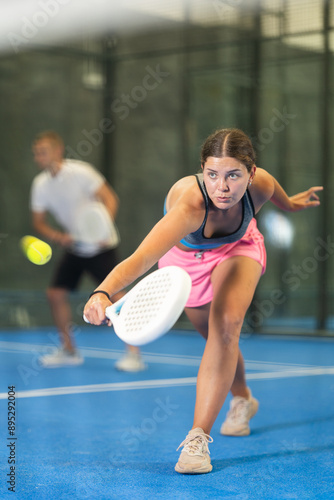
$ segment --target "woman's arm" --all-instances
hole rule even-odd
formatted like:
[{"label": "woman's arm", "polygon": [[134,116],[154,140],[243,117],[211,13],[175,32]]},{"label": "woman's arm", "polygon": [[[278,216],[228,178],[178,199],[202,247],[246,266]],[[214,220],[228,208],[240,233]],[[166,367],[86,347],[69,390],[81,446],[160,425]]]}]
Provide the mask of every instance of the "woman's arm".
[{"label": "woman's arm", "polygon": [[323,186],[317,186],[309,188],[308,190],[288,197],[288,195],[276,179],[270,174],[262,169],[258,168],[255,175],[253,184],[250,189],[256,212],[260,209],[263,204],[270,200],[272,202],[281,210],[293,212],[320,205],[320,201],[316,192],[323,190]]},{"label": "woman's arm", "polygon": [[303,210],[307,208],[319,206],[320,202],[319,198],[316,192],[323,190],[323,186],[318,186],[312,187],[305,191],[301,192],[289,197],[284,190],[277,181],[278,180],[274,179],[274,192],[271,201],[282,210],[287,211],[293,212]]},{"label": "woman's arm", "polygon": [[[134,253],[115,267],[98,287],[96,290],[103,290],[112,296],[127,287],[149,270],[162,256],[188,234],[198,229],[203,220],[204,215],[203,209],[198,202],[194,201],[194,191],[192,188],[174,204],[167,213],[153,228],[145,238]],[[84,314],[91,323],[98,324],[105,322],[105,309],[110,303],[104,294],[94,294],[87,303],[84,310]]]}]

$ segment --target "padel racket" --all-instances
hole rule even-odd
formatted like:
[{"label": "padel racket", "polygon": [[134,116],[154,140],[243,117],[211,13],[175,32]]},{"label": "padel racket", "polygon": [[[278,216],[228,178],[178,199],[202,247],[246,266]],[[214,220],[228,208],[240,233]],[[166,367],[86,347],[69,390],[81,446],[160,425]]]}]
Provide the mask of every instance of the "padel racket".
[{"label": "padel racket", "polygon": [[81,243],[88,244],[108,245],[108,247],[115,247],[119,244],[120,240],[119,234],[116,226],[104,204],[97,201],[92,201],[81,206],[76,215],[74,240],[79,244]]},{"label": "padel racket", "polygon": [[190,276],[182,268],[175,266],[167,266],[151,273],[134,286],[123,298],[106,308],[105,314],[112,321],[115,332],[121,340],[130,345],[139,346],[152,342],[170,330],[181,314],[189,297],[192,285]]}]

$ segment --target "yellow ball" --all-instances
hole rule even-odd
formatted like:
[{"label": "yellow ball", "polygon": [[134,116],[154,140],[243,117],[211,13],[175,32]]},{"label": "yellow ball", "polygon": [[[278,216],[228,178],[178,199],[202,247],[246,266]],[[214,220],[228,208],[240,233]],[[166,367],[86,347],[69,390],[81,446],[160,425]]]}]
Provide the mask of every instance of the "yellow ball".
[{"label": "yellow ball", "polygon": [[35,237],[31,236],[24,236],[21,241],[21,245],[22,249],[28,260],[37,265],[43,265],[47,263],[51,259],[52,255],[52,250],[50,246],[45,242]]}]

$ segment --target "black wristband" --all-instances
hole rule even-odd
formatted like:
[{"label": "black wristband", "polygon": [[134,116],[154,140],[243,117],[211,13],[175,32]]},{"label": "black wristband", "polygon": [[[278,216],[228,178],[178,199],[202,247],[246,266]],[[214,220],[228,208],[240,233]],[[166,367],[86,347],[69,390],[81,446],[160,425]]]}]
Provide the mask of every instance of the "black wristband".
[{"label": "black wristband", "polygon": [[105,294],[109,300],[110,302],[110,297],[108,293],[106,291],[102,290],[97,290],[93,292],[92,292],[89,297],[89,299],[95,294],[100,293]]}]

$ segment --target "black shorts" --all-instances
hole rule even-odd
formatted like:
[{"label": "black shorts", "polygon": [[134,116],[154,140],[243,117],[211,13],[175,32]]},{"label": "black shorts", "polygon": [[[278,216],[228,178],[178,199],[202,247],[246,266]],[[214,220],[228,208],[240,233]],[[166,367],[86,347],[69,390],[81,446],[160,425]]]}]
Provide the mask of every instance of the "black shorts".
[{"label": "black shorts", "polygon": [[66,252],[61,259],[52,278],[50,287],[55,288],[63,288],[70,291],[75,290],[78,286],[81,278],[85,272],[91,275],[96,281],[98,283],[102,282],[117,263],[117,255],[115,249],[110,249],[91,257],[82,257]]}]

